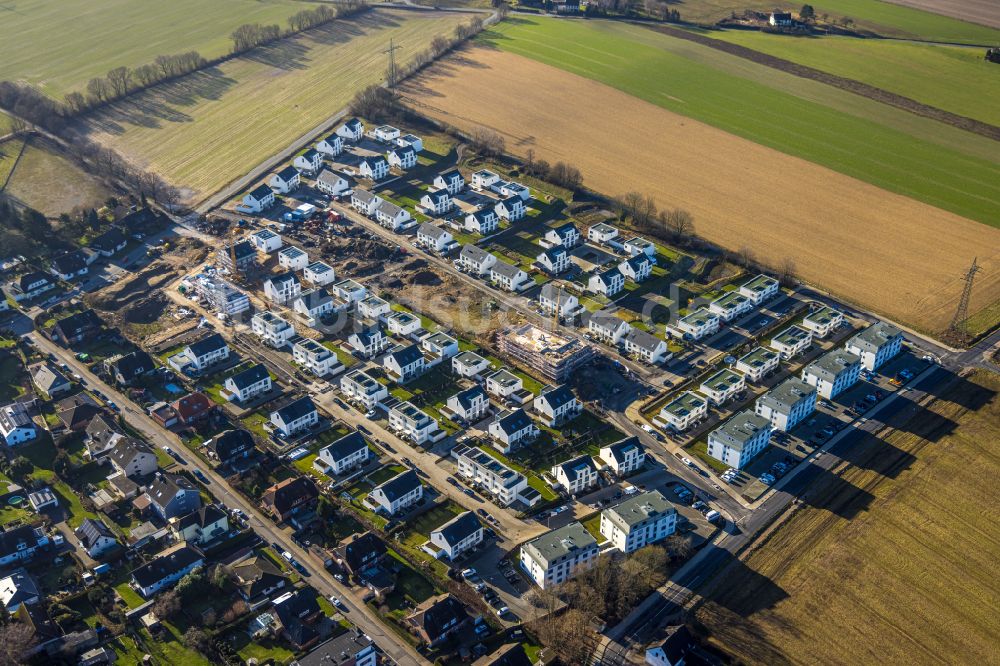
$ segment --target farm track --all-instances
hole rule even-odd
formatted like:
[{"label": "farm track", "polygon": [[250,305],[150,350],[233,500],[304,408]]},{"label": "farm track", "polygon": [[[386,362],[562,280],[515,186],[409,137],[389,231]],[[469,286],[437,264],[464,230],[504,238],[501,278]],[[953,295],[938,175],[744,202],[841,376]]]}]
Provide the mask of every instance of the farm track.
[{"label": "farm track", "polygon": [[695,33],[663,25],[637,22],[637,24],[672,37],[692,42],[800,77],[813,80],[934,120],[977,134],[996,141],[1000,141],[1000,127],[925,104],[904,96],[852,79],[832,74],[736,44],[714,39]]}]

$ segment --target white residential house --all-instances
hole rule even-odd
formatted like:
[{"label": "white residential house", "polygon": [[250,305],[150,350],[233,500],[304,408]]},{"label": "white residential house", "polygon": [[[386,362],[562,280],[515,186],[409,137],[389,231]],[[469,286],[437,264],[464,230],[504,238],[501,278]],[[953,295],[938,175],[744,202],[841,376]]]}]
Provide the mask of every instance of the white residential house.
[{"label": "white residential house", "polygon": [[420,200],[420,207],[429,215],[440,217],[450,213],[454,206],[454,203],[448,191],[443,189],[428,192],[423,195]]},{"label": "white residential house", "polygon": [[463,390],[448,398],[446,405],[448,409],[465,423],[472,424],[486,416],[490,409],[490,405],[487,395],[481,386],[476,386]]},{"label": "white residential house", "polygon": [[383,156],[375,156],[373,157],[365,157],[359,163],[357,169],[358,173],[363,177],[376,181],[380,180],[388,176],[390,171],[390,165]]},{"label": "white residential house", "polygon": [[348,471],[362,467],[372,458],[372,451],[360,433],[354,431],[336,440],[320,450],[316,460],[321,464],[313,463],[319,470],[328,475],[341,475]]},{"label": "white residential house", "polygon": [[440,190],[446,190],[449,194],[454,195],[462,191],[465,185],[465,180],[461,173],[456,168],[437,175],[433,182],[433,186]]},{"label": "white residential house", "polygon": [[358,303],[358,312],[363,318],[373,320],[379,320],[390,313],[391,307],[388,301],[373,295],[370,295]]},{"label": "white residential house", "polygon": [[519,561],[522,568],[538,587],[543,589],[555,587],[564,583],[579,573],[587,570],[596,565],[599,555],[599,548],[596,540],[580,522],[572,522],[565,526],[548,532],[526,543],[521,547]]},{"label": "white residential house", "polygon": [[479,234],[485,236],[494,233],[497,229],[499,225],[499,219],[495,211],[491,208],[484,208],[467,214],[464,219],[464,229],[469,232]]},{"label": "white residential house", "polygon": [[810,331],[814,338],[824,338],[844,324],[845,319],[841,312],[831,307],[826,306],[814,310],[804,317],[801,325],[806,329]]},{"label": "white residential house", "polygon": [[530,201],[531,197],[530,189],[522,184],[511,181],[501,181],[491,188],[491,189],[502,197],[518,197],[524,202]]},{"label": "white residential house", "polygon": [[861,363],[861,357],[842,349],[830,351],[805,367],[802,371],[802,379],[807,383],[815,387],[819,396],[828,399],[832,399],[855,384],[860,379]]},{"label": "white residential house", "polygon": [[400,311],[391,313],[387,318],[388,329],[391,335],[399,337],[408,337],[415,334],[422,329],[422,323],[420,318],[414,314],[406,311]]},{"label": "white residential house", "polygon": [[445,252],[454,242],[452,234],[446,229],[434,225],[428,222],[420,225],[417,232],[417,241],[421,246],[439,253]]},{"label": "white residential house", "polygon": [[600,521],[600,533],[620,552],[627,554],[651,544],[658,543],[675,533],[677,524],[677,510],[674,504],[668,500],[659,491],[655,490],[636,495],[602,511]]},{"label": "white residential house", "polygon": [[303,154],[296,156],[293,161],[294,167],[309,174],[314,174],[318,173],[322,166],[323,162],[323,155],[317,150],[311,148],[306,150]]},{"label": "white residential house", "polygon": [[214,333],[196,342],[190,344],[179,353],[169,358],[167,363],[179,371],[188,366],[199,372],[228,359],[230,354],[230,349],[224,338],[219,333]]},{"label": "white residential house", "polygon": [[275,192],[267,185],[261,184],[243,197],[242,204],[249,211],[255,213],[259,213],[271,207],[275,202]]},{"label": "white residential house", "polygon": [[750,299],[756,307],[776,295],[779,290],[779,281],[766,275],[761,274],[749,281],[739,287],[739,292]]},{"label": "white residential house", "polygon": [[400,384],[408,382],[423,374],[426,369],[426,360],[419,347],[415,343],[410,345],[398,347],[387,353],[383,359],[383,367],[390,378]]},{"label": "white residential house", "polygon": [[303,292],[293,300],[292,306],[294,311],[303,318],[308,325],[315,326],[322,318],[335,310],[336,304],[332,296],[322,287],[318,287]]},{"label": "white residential house", "polygon": [[646,456],[644,449],[640,443],[638,437],[632,436],[611,444],[604,445],[600,450],[600,458],[606,464],[608,469],[619,478],[625,477],[641,469],[644,465]]},{"label": "white residential house", "polygon": [[636,256],[639,254],[646,254],[655,263],[656,254],[657,252],[655,244],[648,240],[640,237],[634,237],[624,242],[623,247],[624,251],[630,256]]},{"label": "white residential house", "polygon": [[334,352],[315,340],[304,338],[296,342],[293,346],[293,361],[308,370],[315,376],[322,377],[338,374],[346,369]]},{"label": "white residential house", "polygon": [[315,185],[318,190],[332,197],[337,197],[343,194],[351,188],[347,180],[341,176],[324,168],[316,179]]},{"label": "white residential house", "polygon": [[753,310],[754,306],[753,301],[748,297],[738,291],[731,291],[712,301],[708,307],[709,311],[719,316],[723,321],[728,322],[732,321]]},{"label": "white residential house", "polygon": [[566,222],[557,227],[551,228],[547,231],[544,237],[546,241],[553,245],[561,245],[566,248],[572,248],[581,242],[581,236],[575,224],[571,222]]},{"label": "white residential house", "polygon": [[704,397],[690,391],[686,391],[664,405],[659,414],[659,419],[676,431],[683,432],[701,420],[707,415],[708,403]]},{"label": "white residential house", "polygon": [[381,513],[392,516],[402,512],[419,502],[423,497],[423,486],[418,475],[412,470],[407,470],[375,487],[368,496],[367,501]]},{"label": "white residential house", "polygon": [[28,413],[23,403],[16,402],[0,407],[0,435],[8,446],[16,446],[35,439],[37,435],[37,428]]},{"label": "white residential house", "polygon": [[787,432],[814,412],[817,398],[816,388],[797,378],[789,378],[756,400],[755,407],[755,413],[769,420],[773,428]]},{"label": "white residential house", "polygon": [[288,271],[292,271],[303,270],[309,263],[309,258],[307,253],[301,249],[295,246],[288,246],[278,251],[278,263],[280,267]]},{"label": "white residential house", "polygon": [[540,493],[529,486],[525,477],[499,462],[498,460],[481,449],[460,444],[452,449],[451,455],[457,462],[457,474],[489,495],[499,506],[506,507],[519,501],[528,506],[536,504],[540,499]]},{"label": "white residential house", "polygon": [[394,142],[401,134],[399,129],[389,125],[382,125],[374,129],[371,134],[376,140],[387,143]]},{"label": "white residential house", "polygon": [[383,199],[367,190],[359,188],[354,188],[351,200],[351,206],[359,212],[369,217],[373,217],[377,206],[383,202]]},{"label": "white residential house", "polygon": [[402,147],[411,147],[418,153],[422,152],[423,148],[423,143],[421,138],[415,135],[409,133],[395,139],[395,145]]},{"label": "white residential house", "polygon": [[281,435],[286,438],[292,437],[301,432],[310,429],[319,423],[319,414],[309,396],[304,396],[270,413],[270,422]]},{"label": "white residential house", "polygon": [[794,23],[790,12],[779,12],[775,11],[770,13],[768,19],[769,25],[775,27],[785,27],[792,26]]},{"label": "white residential house", "polygon": [[441,555],[451,561],[456,560],[482,543],[484,539],[484,527],[470,510],[459,514],[430,533],[430,543],[441,552]]},{"label": "white residential house", "polygon": [[498,414],[488,428],[488,432],[493,439],[495,448],[506,454],[535,440],[541,434],[539,429],[523,409],[518,409],[511,411],[505,411]]},{"label": "white residential house", "polygon": [[797,325],[793,325],[771,338],[769,345],[779,353],[782,359],[790,359],[798,355],[808,349],[812,342],[812,336],[809,331]]},{"label": "white residential house", "polygon": [[565,384],[544,386],[540,393],[533,401],[533,408],[544,424],[550,427],[560,426],[578,417],[583,411],[583,405],[573,393],[569,386]]},{"label": "white residential house", "polygon": [[518,267],[499,260],[498,260],[490,267],[490,280],[496,286],[505,290],[513,292],[518,292],[524,289],[532,283],[527,273]]},{"label": "white residential house", "polygon": [[334,268],[322,261],[314,261],[303,268],[303,279],[307,282],[315,286],[324,286],[334,281],[336,277]]},{"label": "white residential house", "polygon": [[588,284],[588,289],[590,292],[603,295],[607,297],[612,297],[621,292],[625,284],[625,277],[618,268],[613,268],[593,274],[589,279]]},{"label": "white residential house", "polygon": [[644,330],[633,328],[624,335],[622,343],[625,353],[636,358],[648,364],[654,365],[662,363],[671,357],[667,344],[664,340]]},{"label": "white residential house", "polygon": [[722,405],[746,388],[744,375],[728,368],[723,368],[703,381],[699,388],[700,392],[706,396],[713,405]]},{"label": "white residential house", "polygon": [[469,351],[461,352],[452,359],[452,371],[460,377],[471,378],[475,378],[479,376],[484,372],[491,368],[490,362],[485,358],[474,352]]},{"label": "white residential house", "polygon": [[372,324],[365,326],[361,326],[350,335],[348,339],[348,344],[352,349],[366,358],[373,358],[389,347],[390,341],[378,324]]},{"label": "white residential house", "polygon": [[348,141],[357,142],[363,138],[364,134],[364,125],[358,118],[351,118],[345,122],[336,129],[336,135]]},{"label": "white residential house", "polygon": [[463,246],[458,259],[459,266],[463,269],[480,276],[489,274],[490,270],[497,260],[495,256],[489,252],[472,244],[467,244]]},{"label": "white residential house", "polygon": [[224,388],[229,394],[231,401],[246,403],[261,395],[268,393],[272,387],[272,379],[266,367],[261,364],[256,364],[227,378],[224,383]]},{"label": "white residential house", "polygon": [[536,262],[547,272],[552,275],[557,275],[562,273],[569,269],[571,265],[570,257],[564,246],[560,245],[556,245],[544,249],[536,257]]},{"label": "white residential house", "polygon": [[273,174],[268,184],[275,191],[279,193],[286,194],[290,193],[298,188],[300,184],[300,173],[294,166],[287,166]]},{"label": "white residential house", "polygon": [[491,171],[485,169],[474,172],[471,177],[471,187],[478,191],[488,191],[494,185],[500,182],[501,179],[499,175]]},{"label": "white residential house", "polygon": [[487,376],[486,381],[486,386],[487,392],[501,400],[513,400],[517,394],[523,391],[523,380],[516,375],[505,369],[501,369]]},{"label": "white residential house", "polygon": [[587,329],[590,334],[600,340],[618,345],[632,329],[631,325],[613,313],[603,310],[592,314],[587,319]]},{"label": "white residential house", "polygon": [[771,420],[748,410],[736,414],[709,434],[707,442],[707,451],[710,456],[736,469],[741,469],[767,447],[772,429]]},{"label": "white residential house", "polygon": [[353,370],[345,375],[342,379],[340,385],[341,390],[348,399],[361,404],[369,411],[374,409],[380,402],[388,397],[388,390],[386,386],[380,383],[362,370]]},{"label": "white residential house", "polygon": [[877,322],[850,338],[844,347],[847,351],[860,357],[862,367],[870,371],[875,371],[887,361],[899,353],[902,347],[903,336],[901,330],[885,322]]},{"label": "white residential house", "polygon": [[396,232],[413,219],[409,212],[403,208],[389,201],[382,201],[375,209],[375,218],[382,226]]},{"label": "white residential house", "polygon": [[278,304],[284,304],[299,296],[302,292],[300,283],[294,273],[287,272],[282,274],[270,277],[264,283],[264,289],[265,297],[272,302]]},{"label": "white residential house", "polygon": [[415,444],[420,445],[428,441],[436,442],[446,436],[446,432],[442,430],[436,420],[432,418],[409,402],[401,402],[392,407],[389,411],[389,416],[388,420],[390,429],[398,433],[405,439]]},{"label": "white residential house", "polygon": [[601,244],[606,244],[611,242],[619,237],[619,229],[605,223],[599,223],[589,227],[587,236],[589,241]]},{"label": "white residential house", "polygon": [[587,491],[597,486],[599,482],[599,476],[598,471],[591,457],[587,455],[582,455],[551,467],[550,473],[557,483],[568,495],[573,496]]},{"label": "white residential house", "polygon": [[325,155],[332,157],[339,156],[343,151],[344,146],[343,139],[340,135],[334,133],[322,139],[314,145],[316,150]]},{"label": "white residential house", "polygon": [[705,308],[701,308],[696,311],[678,320],[675,326],[683,335],[689,337],[694,340],[699,340],[712,335],[718,332],[720,327],[720,317]]},{"label": "white residential house", "polygon": [[780,365],[780,354],[770,349],[763,347],[758,347],[737,360],[735,369],[744,374],[746,381],[758,383],[766,376],[775,370]]},{"label": "white residential house", "polygon": [[418,156],[416,151],[411,147],[398,147],[387,152],[387,160],[390,166],[403,170],[407,170],[416,166],[418,162]]},{"label": "white residential house", "polygon": [[496,203],[494,209],[498,216],[503,220],[510,222],[514,222],[523,218],[526,214],[526,207],[523,199],[517,196],[510,196]]},{"label": "white residential house", "polygon": [[267,254],[278,250],[282,247],[283,243],[281,236],[268,229],[263,229],[256,232],[250,236],[250,241],[255,248],[260,252]]},{"label": "white residential house", "polygon": [[459,347],[457,339],[442,332],[436,332],[421,339],[420,343],[421,349],[425,352],[425,356],[429,355],[428,365],[432,366],[452,358],[459,353]]},{"label": "white residential house", "polygon": [[368,296],[367,288],[363,285],[352,279],[344,279],[335,283],[331,286],[331,290],[337,297],[346,302],[351,303],[358,303]]},{"label": "white residential house", "polygon": [[618,270],[627,278],[635,282],[641,282],[648,278],[652,275],[653,264],[648,255],[642,253],[624,260],[618,266]]},{"label": "white residential house", "polygon": [[259,339],[275,349],[283,349],[296,334],[294,327],[280,316],[269,311],[262,311],[254,314],[251,320],[252,331]]},{"label": "white residential house", "polygon": [[539,293],[538,300],[540,309],[545,313],[551,315],[555,314],[562,318],[571,317],[580,307],[578,298],[564,289],[548,281],[542,288]]}]

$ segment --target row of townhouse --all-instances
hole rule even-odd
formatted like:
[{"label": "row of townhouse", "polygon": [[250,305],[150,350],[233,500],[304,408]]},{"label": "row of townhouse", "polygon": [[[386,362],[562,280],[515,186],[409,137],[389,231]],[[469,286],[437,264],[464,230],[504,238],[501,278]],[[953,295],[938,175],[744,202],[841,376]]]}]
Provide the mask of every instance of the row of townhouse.
[{"label": "row of townhouse", "polygon": [[645,462],[646,454],[637,437],[629,437],[602,447],[597,456],[581,455],[553,466],[550,470],[554,488],[563,490],[571,496],[576,496],[599,486],[601,472],[608,472],[620,479],[641,469]]},{"label": "row of townhouse", "polygon": [[584,321],[588,335],[592,338],[620,348],[627,354],[645,363],[653,365],[660,364],[670,359],[672,355],[669,351],[666,341],[623,320],[611,311],[603,310],[585,316]]}]

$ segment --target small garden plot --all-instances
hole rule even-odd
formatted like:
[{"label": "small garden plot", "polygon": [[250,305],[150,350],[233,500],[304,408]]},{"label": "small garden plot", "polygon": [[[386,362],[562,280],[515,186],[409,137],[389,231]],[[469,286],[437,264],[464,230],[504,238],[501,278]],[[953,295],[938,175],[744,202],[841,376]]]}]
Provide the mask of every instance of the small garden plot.
[{"label": "small garden plot", "polygon": [[331,351],[337,356],[339,360],[346,368],[350,368],[358,363],[358,359],[349,352],[342,348],[334,342],[329,340],[320,343],[325,347]]},{"label": "small garden plot", "polygon": [[384,606],[388,611],[387,615],[397,622],[406,617],[411,611],[413,606],[418,605],[432,596],[437,592],[435,585],[424,576],[413,568],[397,553],[390,549],[389,554],[398,569],[395,588],[386,598]]}]

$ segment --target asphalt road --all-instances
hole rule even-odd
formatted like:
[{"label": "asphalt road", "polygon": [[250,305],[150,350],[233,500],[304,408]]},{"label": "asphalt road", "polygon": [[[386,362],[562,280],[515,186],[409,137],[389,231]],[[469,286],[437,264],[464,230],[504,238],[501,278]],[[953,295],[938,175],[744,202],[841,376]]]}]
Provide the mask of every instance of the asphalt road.
[{"label": "asphalt road", "polygon": [[30,336],[41,351],[52,354],[86,380],[90,388],[96,388],[113,397],[130,425],[145,435],[153,445],[163,448],[169,447],[182,456],[187,463],[183,467],[199,470],[211,480],[209,491],[228,507],[242,509],[251,517],[250,524],[257,534],[268,543],[276,542],[293,555],[309,573],[308,582],[323,596],[337,595],[347,608],[346,617],[376,642],[385,653],[401,665],[429,663],[410,646],[384,627],[376,615],[359,599],[363,590],[352,590],[340,584],[326,571],[320,558],[291,541],[289,530],[280,528],[258,510],[257,506],[229,488],[224,479],[213,471],[211,467],[188,450],[176,435],[162,428],[139,407],[91,372],[86,366],[75,359],[73,352],[62,348],[33,332]]}]

